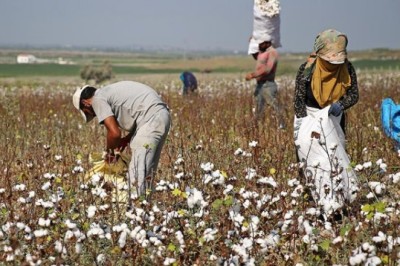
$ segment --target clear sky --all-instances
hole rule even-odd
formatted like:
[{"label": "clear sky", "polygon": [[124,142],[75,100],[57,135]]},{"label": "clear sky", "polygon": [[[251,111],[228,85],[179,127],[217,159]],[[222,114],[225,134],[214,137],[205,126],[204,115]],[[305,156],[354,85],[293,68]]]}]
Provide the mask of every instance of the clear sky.
[{"label": "clear sky", "polygon": [[[28,0],[0,0],[0,45],[59,45],[121,47],[145,47],[156,48],[161,47],[191,50],[210,50],[217,49],[247,51],[248,41],[252,31],[253,7],[253,0],[205,0],[199,1],[185,0]],[[348,50],[356,50],[376,48],[400,48],[400,0],[281,0],[281,51],[296,52],[307,52],[311,50],[316,34],[324,29],[334,28],[347,34],[349,39]]]}]

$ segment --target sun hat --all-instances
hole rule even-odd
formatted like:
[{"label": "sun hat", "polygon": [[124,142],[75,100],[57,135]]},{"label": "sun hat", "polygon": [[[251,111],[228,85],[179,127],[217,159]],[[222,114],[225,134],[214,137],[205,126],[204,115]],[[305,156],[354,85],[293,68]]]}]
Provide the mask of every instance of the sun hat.
[{"label": "sun hat", "polygon": [[334,29],[328,29],[318,34],[315,40],[314,45],[314,51],[318,56],[326,61],[330,62],[332,64],[340,64],[344,63],[347,57],[347,52],[346,48],[348,43],[348,40],[346,35]]},{"label": "sun hat", "polygon": [[90,86],[86,85],[80,88],[77,88],[73,96],[73,104],[76,109],[79,110],[81,114],[85,121],[86,122],[92,121],[91,120],[95,117],[89,116],[87,116],[80,108],[80,104],[81,96],[84,90],[88,87]]}]

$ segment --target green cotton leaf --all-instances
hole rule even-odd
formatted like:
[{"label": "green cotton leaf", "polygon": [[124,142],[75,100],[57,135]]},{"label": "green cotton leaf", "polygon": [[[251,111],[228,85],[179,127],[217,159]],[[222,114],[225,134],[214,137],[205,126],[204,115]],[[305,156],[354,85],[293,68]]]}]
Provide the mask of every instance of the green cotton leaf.
[{"label": "green cotton leaf", "polygon": [[374,207],[368,204],[364,205],[361,207],[361,209],[362,211],[368,213],[370,213],[374,211]]},{"label": "green cotton leaf", "polygon": [[216,199],[212,204],[212,208],[215,210],[217,210],[222,206],[223,202],[224,201],[220,199]]},{"label": "green cotton leaf", "polygon": [[7,208],[2,208],[1,211],[2,216],[6,216],[8,212]]},{"label": "green cotton leaf", "polygon": [[319,246],[319,248],[320,246],[322,250],[327,251],[329,248],[331,242],[329,240],[325,240],[321,242]]},{"label": "green cotton leaf", "polygon": [[181,195],[182,191],[180,189],[176,188],[172,191],[173,196],[177,197]]},{"label": "green cotton leaf", "polygon": [[385,211],[386,207],[386,203],[381,201],[380,202],[376,202],[374,205],[376,212],[384,213],[383,212]]},{"label": "green cotton leaf", "polygon": [[389,259],[388,255],[385,255],[379,258],[381,259],[383,265],[385,265],[389,264]]},{"label": "green cotton leaf", "polygon": [[202,237],[200,237],[199,240],[200,244],[204,244],[205,243],[205,239]]},{"label": "green cotton leaf", "polygon": [[344,226],[340,229],[340,236],[342,236],[342,237],[347,235],[350,230],[351,230],[352,226],[349,224],[348,224]]},{"label": "green cotton leaf", "polygon": [[234,205],[233,204],[233,197],[231,196],[227,196],[223,202],[224,205],[229,207],[230,206]]},{"label": "green cotton leaf", "polygon": [[374,214],[375,213],[371,212],[367,214],[366,218],[369,220],[371,220],[373,218]]},{"label": "green cotton leaf", "polygon": [[180,216],[184,216],[186,214],[186,210],[182,209],[180,209],[179,211],[178,209],[178,213]]},{"label": "green cotton leaf", "polygon": [[112,248],[111,253],[115,255],[121,254],[122,251],[120,247],[116,246]]},{"label": "green cotton leaf", "polygon": [[173,243],[169,243],[168,248],[167,246],[167,250],[172,252],[176,251],[177,248],[176,247]]},{"label": "green cotton leaf", "polygon": [[87,222],[85,222],[82,226],[82,227],[84,231],[88,231],[90,227],[90,224]]}]

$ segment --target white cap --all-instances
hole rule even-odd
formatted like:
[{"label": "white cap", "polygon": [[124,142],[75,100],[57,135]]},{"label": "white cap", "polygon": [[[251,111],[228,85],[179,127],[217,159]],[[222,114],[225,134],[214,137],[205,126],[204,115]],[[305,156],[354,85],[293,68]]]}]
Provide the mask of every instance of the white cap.
[{"label": "white cap", "polygon": [[84,90],[84,89],[88,87],[88,85],[86,85],[81,88],[77,88],[73,96],[73,104],[76,109],[79,110],[85,121],[86,122],[92,121],[91,120],[95,117],[89,117],[80,109],[80,105],[81,95]]}]

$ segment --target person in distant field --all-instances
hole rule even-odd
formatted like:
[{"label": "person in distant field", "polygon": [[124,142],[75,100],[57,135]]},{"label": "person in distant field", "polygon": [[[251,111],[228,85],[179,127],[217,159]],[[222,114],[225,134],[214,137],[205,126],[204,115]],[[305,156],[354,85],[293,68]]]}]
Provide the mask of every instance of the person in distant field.
[{"label": "person in distant field", "polygon": [[295,86],[294,109],[297,118],[301,118],[307,116],[307,107],[322,109],[330,104],[329,114],[337,117],[343,113],[340,124],[345,134],[345,111],[357,103],[359,98],[359,94],[356,71],[353,66],[347,58],[347,48],[348,40],[346,35],[334,29],[329,29],[319,33],[315,40],[313,52],[309,57],[307,61],[300,66],[296,77]]},{"label": "person in distant field", "polygon": [[[118,152],[122,151],[129,145],[132,151],[132,155],[128,173],[131,184],[136,184],[137,192],[138,196],[145,195],[147,189],[151,189],[151,182],[156,172],[159,161],[162,148],[170,128],[171,121],[169,109],[167,105],[154,90],[147,85],[132,81],[121,81],[98,89],[94,87],[86,86],[77,89],[73,96],[73,104],[81,113],[85,121],[88,122],[97,117],[99,123],[105,126],[107,130],[106,145],[107,156],[105,157],[106,163],[114,163],[118,158]],[[122,129],[128,133],[125,137],[122,137]],[[146,185],[149,181],[150,185]]]},{"label": "person in distant field", "polygon": [[183,72],[182,72],[180,76],[180,80],[182,81],[183,85],[182,91],[183,95],[186,95],[194,93],[197,89],[198,86],[196,77],[195,76],[192,72],[185,71]]},{"label": "person in distant field", "polygon": [[270,37],[266,37],[259,42],[259,52],[251,55],[257,60],[255,71],[247,74],[245,78],[248,82],[249,81],[255,78],[257,82],[254,94],[256,98],[256,116],[257,120],[263,121],[265,117],[266,104],[272,106],[277,117],[280,129],[284,129],[286,125],[283,119],[280,107],[277,100],[278,88],[275,79],[278,63],[279,55],[277,50],[272,45]]}]

